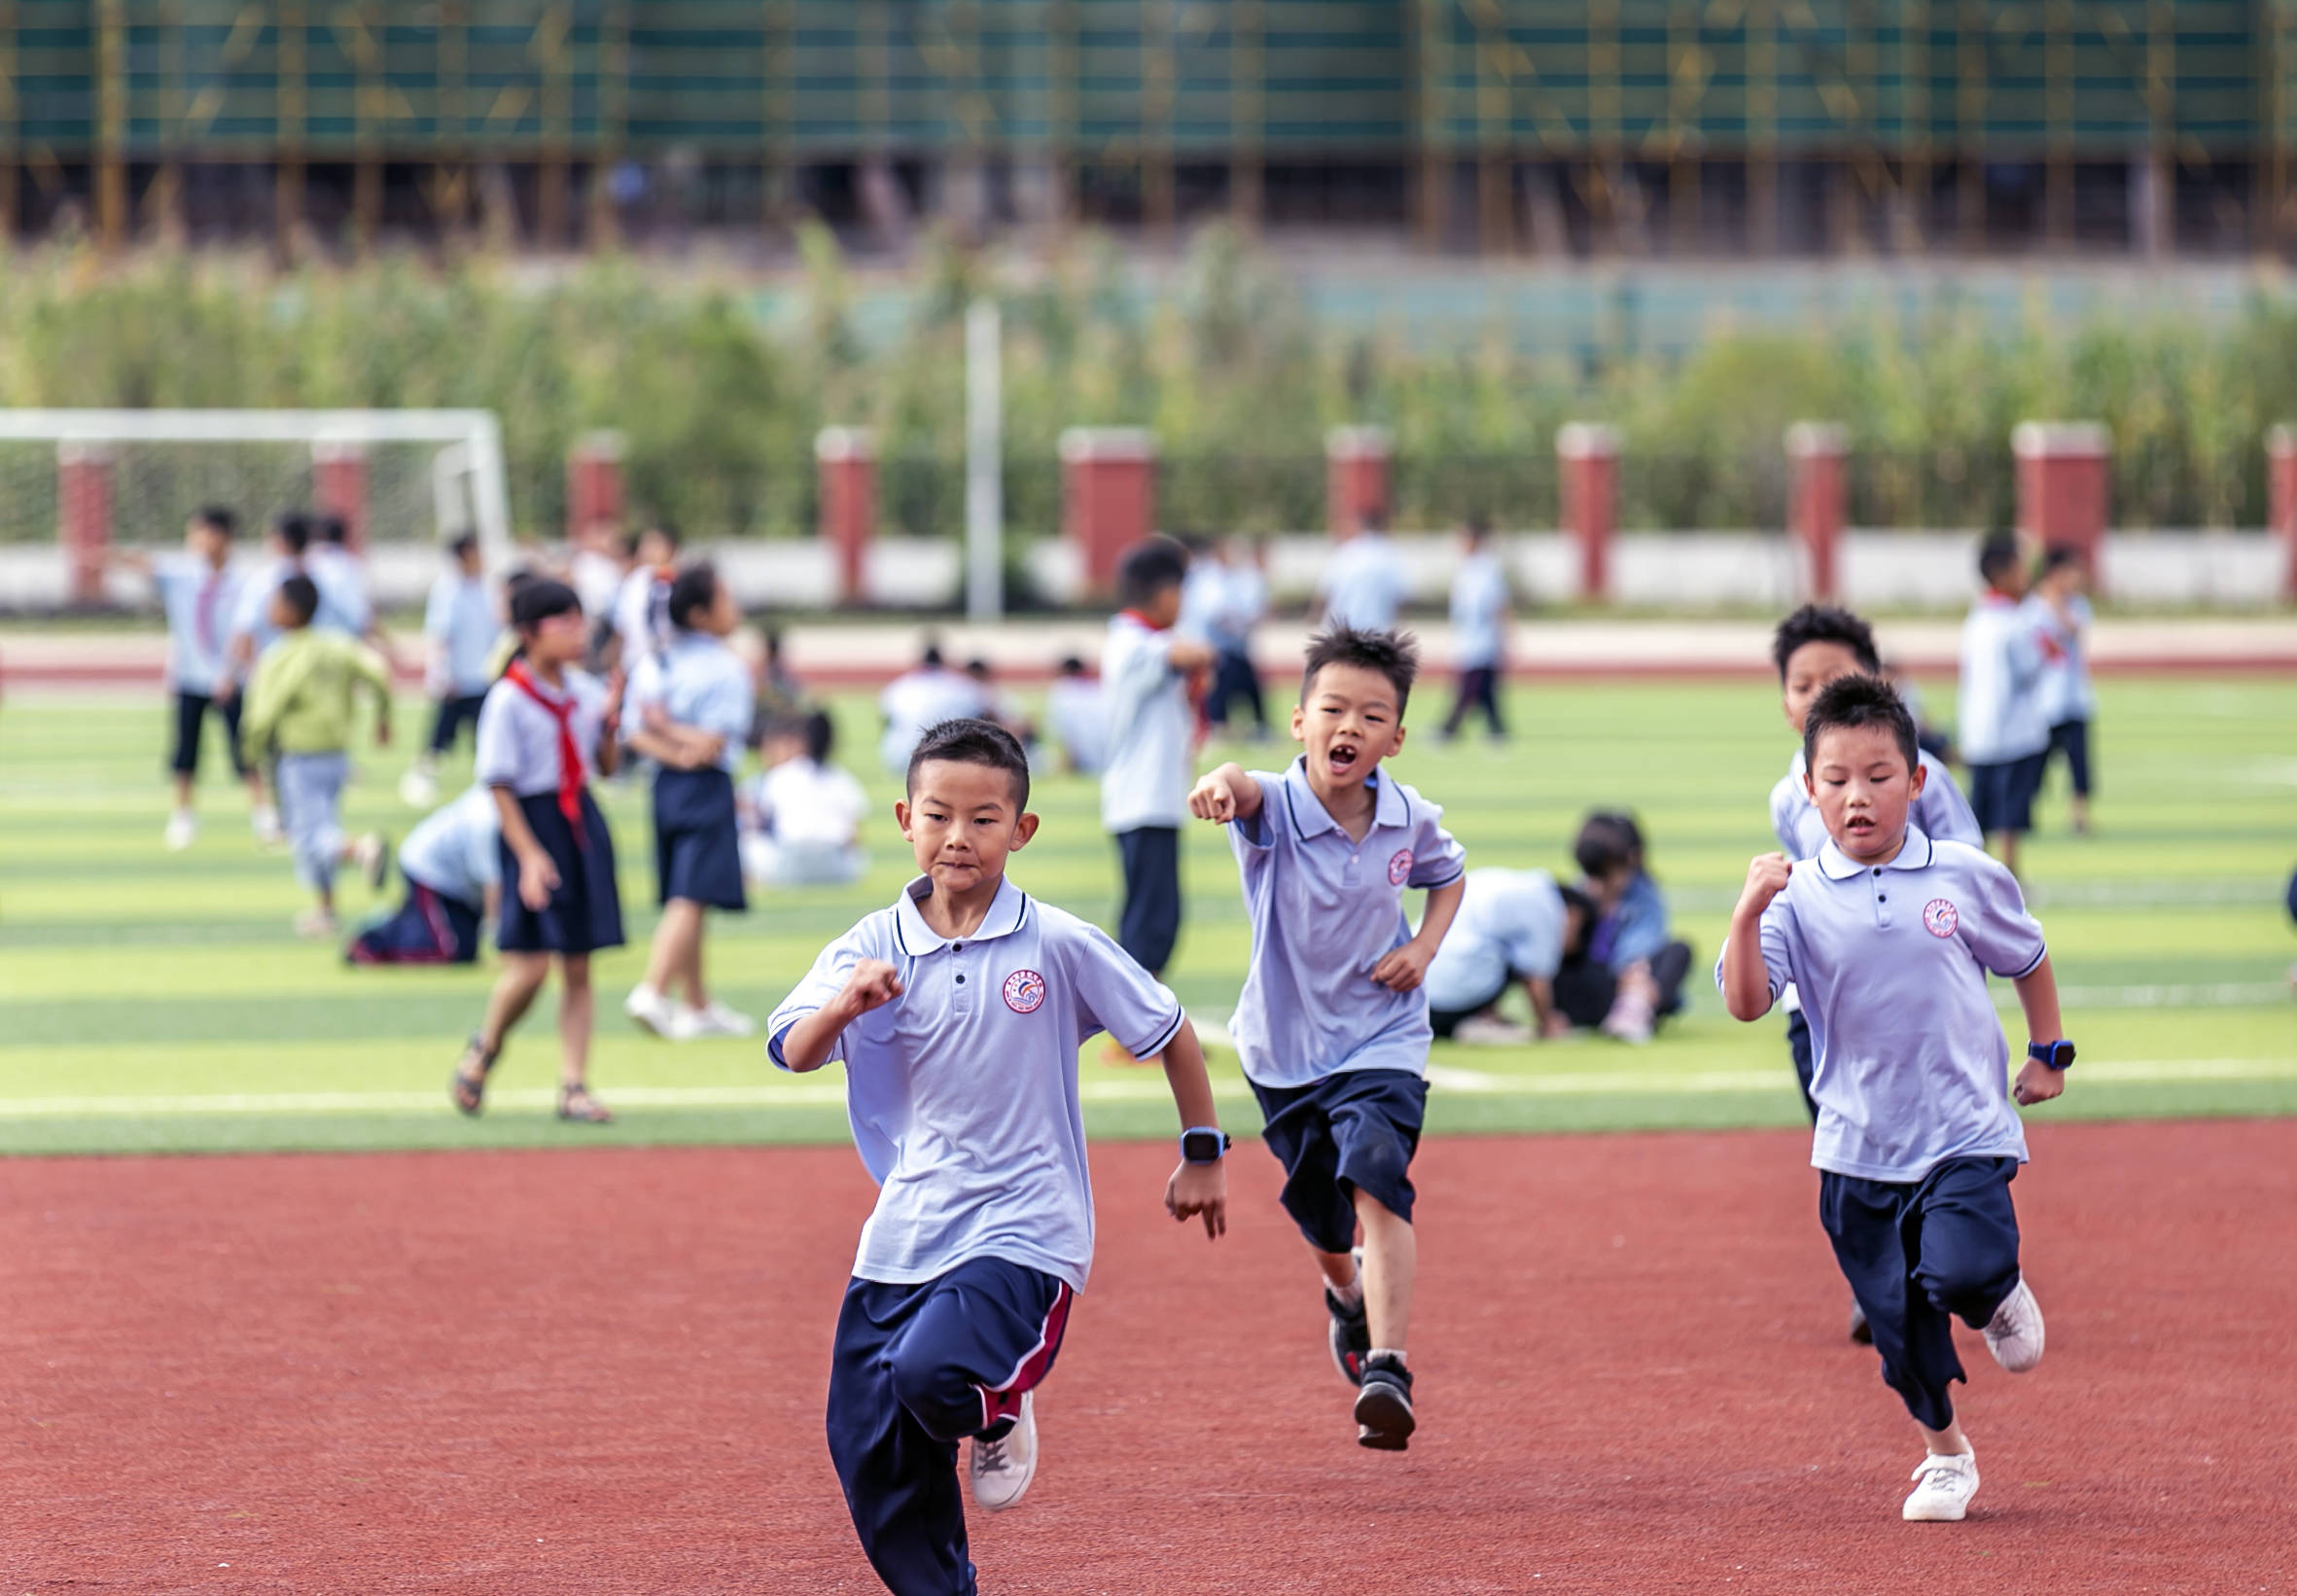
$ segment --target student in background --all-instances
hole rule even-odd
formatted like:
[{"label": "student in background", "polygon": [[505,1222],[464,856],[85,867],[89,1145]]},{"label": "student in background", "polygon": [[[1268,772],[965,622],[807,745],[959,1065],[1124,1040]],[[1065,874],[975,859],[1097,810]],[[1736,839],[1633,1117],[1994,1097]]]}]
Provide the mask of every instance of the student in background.
[{"label": "student in background", "polygon": [[1033,753],[1038,739],[1038,727],[1021,709],[1018,701],[999,685],[991,662],[984,656],[976,656],[967,661],[966,674],[978,688],[982,702],[979,717],[1002,727]]},{"label": "student in background", "polygon": [[[658,892],[662,907],[644,978],[625,1000],[624,1011],[639,1026],[668,1040],[748,1036],[755,1020],[709,997],[704,980],[703,950],[706,909],[746,911],[734,781],[755,708],[749,668],[725,641],[741,621],[731,589],[708,562],[680,572],[668,597],[669,643],[640,661],[630,680],[627,708],[637,727],[627,735],[628,747],[657,763],[653,798]],[[683,1008],[670,999],[674,984],[686,995]]]},{"label": "student in background", "polygon": [[503,629],[483,573],[482,555],[477,533],[465,531],[445,546],[451,568],[435,579],[427,600],[424,626],[427,647],[426,685],[435,705],[429,744],[401,785],[401,797],[410,804],[425,805],[437,801],[437,771],[442,758],[453,749],[465,725],[476,734],[477,717],[497,673],[489,669]]},{"label": "student in background", "polygon": [[1949,731],[1933,722],[1928,714],[1926,697],[1918,682],[1899,659],[1885,656],[1880,661],[1880,673],[1899,693],[1916,725],[1919,750],[1942,769],[1958,760]]},{"label": "student in background", "polygon": [[767,723],[804,714],[810,708],[804,686],[786,663],[783,634],[777,625],[767,624],[760,628],[760,653],[755,668],[756,692],[760,720],[758,728],[760,735]]},{"label": "student in background", "polygon": [[613,660],[627,676],[635,672],[640,660],[667,644],[670,627],[667,611],[670,588],[677,576],[676,562],[682,543],[676,528],[659,520],[651,523],[630,543],[630,566],[616,596],[612,618],[614,630]]},{"label": "student in background", "polygon": [[[227,673],[235,692],[251,679],[259,656],[280,635],[272,620],[272,599],[286,580],[301,573],[312,536],[311,519],[300,511],[287,511],[273,516],[266,534],[266,559],[240,585],[227,634]],[[273,847],[286,839],[277,808],[259,805],[253,821],[259,842]]]},{"label": "student in background", "polygon": [[1688,942],[1673,938],[1664,895],[1645,868],[1643,839],[1636,820],[1626,813],[1597,811],[1586,819],[1574,843],[1574,857],[1583,874],[1582,890],[1597,909],[1597,920],[1583,947],[1573,950],[1554,981],[1557,1007],[1574,1025],[1598,1028],[1617,1040],[1639,1044],[1649,1041],[1658,1020],[1680,1010],[1680,989],[1692,956]]},{"label": "student in background", "polygon": [[349,524],[342,516],[324,513],[310,518],[311,535],[305,558],[305,570],[318,587],[321,603],[312,623],[323,630],[334,630],[376,645],[380,637],[363,564],[348,547]]},{"label": "student in background", "polygon": [[1235,535],[1212,544],[1214,568],[1219,578],[1219,604],[1206,636],[1216,653],[1211,685],[1206,697],[1205,712],[1209,725],[1224,730],[1239,704],[1251,712],[1255,739],[1267,737],[1270,727],[1265,700],[1253,654],[1253,633],[1268,611],[1267,582],[1261,565],[1261,545]]},{"label": "student in background", "polygon": [[498,917],[500,885],[499,816],[491,790],[476,784],[457,798],[425,817],[406,837],[399,850],[400,870],[406,883],[406,896],[395,912],[365,928],[346,948],[345,959],[353,965],[399,964],[469,964],[478,959],[483,926]]},{"label": "student in background", "polygon": [[885,726],[879,748],[883,767],[892,775],[905,772],[910,754],[929,728],[945,721],[981,717],[985,704],[980,685],[967,675],[949,668],[937,643],[927,641],[917,667],[890,682],[880,695],[879,705]]},{"label": "student in background", "polygon": [[2044,661],[2039,692],[2050,726],[2048,747],[2043,756],[2043,775],[2052,755],[2064,754],[2071,786],[2070,806],[2071,828],[2077,835],[2089,833],[2092,781],[2089,729],[2096,711],[2096,693],[2089,670],[2087,641],[2095,618],[2087,593],[2090,567],[2081,549],[2061,545],[2046,551],[2040,577],[2026,603],[2042,645]]},{"label": "student in background", "polygon": [[860,784],[850,773],[830,763],[834,743],[834,725],[828,712],[817,710],[768,723],[759,746],[762,768],[740,792],[741,850],[745,878],[766,887],[852,884],[864,875],[867,861],[860,833],[869,805]]},{"label": "student in background", "polygon": [[1087,674],[1083,659],[1074,656],[1064,657],[1046,695],[1046,719],[1053,741],[1061,752],[1066,769],[1078,774],[1098,774],[1106,764],[1108,745],[1103,695],[1098,680]]},{"label": "student in background", "polygon": [[[1582,944],[1595,916],[1594,904],[1583,892],[1558,884],[1548,871],[1487,868],[1468,871],[1459,912],[1430,966],[1426,981],[1433,1036],[1471,1045],[1517,1045],[1568,1035],[1571,1021],[1556,1008],[1552,985],[1568,947]],[[1531,1027],[1516,1026],[1499,1017],[1496,1008],[1511,984],[1522,984],[1534,1017]]]},{"label": "student in background", "polygon": [[2021,606],[2029,585],[2024,555],[2014,533],[1997,531],[1983,540],[1977,565],[1986,589],[1965,619],[1961,639],[1958,737],[1970,778],[1969,797],[1975,816],[1998,859],[2015,873],[2019,839],[2031,829],[2032,805],[2050,749],[2049,708],[2043,696],[2043,652],[2032,614]]},{"label": "student in background", "polygon": [[1102,659],[1101,682],[1108,730],[1108,759],[1102,776],[1102,821],[1118,847],[1123,888],[1117,941],[1151,975],[1159,975],[1171,956],[1183,919],[1178,835],[1187,816],[1195,724],[1187,691],[1190,674],[1211,668],[1212,648],[1176,632],[1187,564],[1186,550],[1173,539],[1157,535],[1132,547],[1119,564],[1116,586],[1123,608],[1110,622]]},{"label": "student in background", "polygon": [[172,695],[174,735],[170,763],[175,803],[162,836],[170,852],[188,848],[197,834],[194,794],[205,723],[211,713],[223,724],[229,760],[247,788],[257,833],[277,831],[278,817],[265,801],[262,773],[243,757],[240,734],[241,701],[228,653],[228,629],[237,604],[241,579],[230,562],[237,516],[227,507],[208,505],[186,521],[182,551],[150,556],[132,552],[114,553],[113,562],[150,580],[165,614],[168,631],[168,686]]},{"label": "student in background", "polygon": [[347,749],[355,722],[354,691],[365,686],[376,700],[376,746],[388,747],[391,719],[390,682],[383,658],[355,638],[314,626],[320,594],[309,576],[290,576],[271,596],[271,623],[281,634],[257,662],[241,723],[245,754],[252,761],[272,759],[297,873],[317,901],[294,922],[299,936],[333,936],[336,926],[334,880],[339,865],[356,862],[379,890],[388,869],[388,847],[378,833],[346,839],[338,816],[340,792],[348,776]]},{"label": "student in background", "polygon": [[613,640],[613,612],[620,587],[628,573],[627,551],[618,529],[611,521],[595,520],[579,527],[572,538],[568,563],[568,580],[592,624],[591,658],[603,659]]},{"label": "student in background", "polygon": [[1503,565],[1492,543],[1490,524],[1478,516],[1466,523],[1462,535],[1462,558],[1451,587],[1450,604],[1454,662],[1459,674],[1457,695],[1441,733],[1447,739],[1457,736],[1474,711],[1481,710],[1493,740],[1504,740],[1505,732],[1500,702],[1500,690],[1504,669],[1504,641],[1508,612],[1508,586]]},{"label": "student in background", "polygon": [[1326,562],[1319,591],[1323,607],[1323,626],[1327,629],[1341,626],[1369,631],[1392,630],[1410,590],[1410,572],[1387,532],[1386,512],[1369,509],[1361,514],[1358,534],[1341,544]]}]

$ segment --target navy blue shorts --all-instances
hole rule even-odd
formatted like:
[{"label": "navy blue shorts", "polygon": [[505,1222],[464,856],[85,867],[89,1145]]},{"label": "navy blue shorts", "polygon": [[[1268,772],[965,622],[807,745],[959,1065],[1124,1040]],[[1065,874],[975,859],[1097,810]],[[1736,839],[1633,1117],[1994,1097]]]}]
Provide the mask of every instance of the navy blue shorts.
[{"label": "navy blue shorts", "polygon": [[2072,792],[2075,796],[2087,798],[2092,790],[2092,776],[2089,752],[2089,723],[2084,719],[2056,724],[2051,729],[2051,743],[2043,758],[2045,768],[2050,759],[2062,753],[2067,761]]},{"label": "navy blue shorts", "polygon": [[560,881],[542,911],[528,910],[518,892],[519,868],[507,843],[498,839],[502,885],[497,945],[504,953],[582,954],[624,944],[612,837],[602,815],[586,788],[580,798],[581,842],[558,807],[555,792],[520,797],[519,804],[528,826],[555,867]]},{"label": "navy blue shorts", "polygon": [[428,747],[432,754],[443,754],[452,749],[466,724],[471,727],[475,736],[479,714],[484,702],[485,692],[469,695],[448,694],[436,700],[433,726]]},{"label": "navy blue shorts", "polygon": [[2032,830],[2032,805],[2042,780],[2048,757],[2048,749],[2017,760],[1988,763],[1971,763],[1967,767],[1970,783],[1968,797],[1981,832],[1989,835],[2000,833],[2024,833]]},{"label": "navy blue shorts", "polygon": [[684,899],[721,909],[745,910],[747,905],[740,857],[739,834],[731,777],[715,766],[697,770],[661,769],[655,777],[653,798],[659,904]]},{"label": "navy blue shorts", "polygon": [[220,719],[224,729],[227,753],[234,772],[244,778],[250,770],[241,747],[240,719],[243,696],[236,693],[220,703],[208,695],[178,691],[174,696],[174,732],[169,768],[177,775],[195,776],[199,762],[202,731],[206,717],[211,713]]},{"label": "navy blue shorts", "polygon": [[354,965],[475,963],[480,947],[480,914],[477,908],[406,877],[407,897],[395,913],[363,929],[345,950],[346,961]]},{"label": "navy blue shorts", "polygon": [[1264,1119],[1263,1140],[1288,1173],[1280,1201],[1311,1244],[1326,1254],[1347,1253],[1354,1245],[1358,1224],[1352,1195],[1359,1188],[1408,1224],[1416,1194],[1407,1174],[1424,1123],[1427,1083],[1421,1077],[1395,1069],[1341,1072],[1300,1088],[1252,1084]]}]

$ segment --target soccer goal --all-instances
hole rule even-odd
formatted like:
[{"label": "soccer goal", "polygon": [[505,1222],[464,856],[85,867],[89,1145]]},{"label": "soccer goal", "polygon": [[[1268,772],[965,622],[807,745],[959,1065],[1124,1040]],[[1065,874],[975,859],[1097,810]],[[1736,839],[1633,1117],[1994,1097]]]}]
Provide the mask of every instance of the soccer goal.
[{"label": "soccer goal", "polygon": [[236,513],[251,541],[279,511],[303,509],[340,516],[385,593],[429,580],[440,540],[469,530],[478,534],[491,566],[508,561],[512,532],[500,428],[494,412],[476,409],[320,410],[199,409],[0,409],[0,545],[29,546],[53,541],[68,568],[67,592],[81,602],[101,598],[105,554],[111,548],[152,548],[175,541],[187,516],[203,505],[224,505]]}]

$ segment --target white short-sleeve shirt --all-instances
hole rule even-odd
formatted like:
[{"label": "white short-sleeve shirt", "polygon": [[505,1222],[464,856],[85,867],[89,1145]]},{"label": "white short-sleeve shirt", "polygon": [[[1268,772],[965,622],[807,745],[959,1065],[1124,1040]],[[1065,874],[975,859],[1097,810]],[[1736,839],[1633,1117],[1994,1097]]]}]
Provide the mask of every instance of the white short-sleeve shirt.
[{"label": "white short-sleeve shirt", "polygon": [[1185,677],[1170,663],[1174,632],[1152,628],[1133,614],[1121,613],[1111,620],[1102,660],[1101,689],[1107,733],[1106,760],[1102,776],[1102,822],[1112,833],[1148,827],[1180,827],[1187,821],[1187,794],[1193,772],[1194,715],[1187,698]]},{"label": "white short-sleeve shirt", "polygon": [[1963,758],[1970,763],[2006,763],[2046,750],[2050,737],[2050,720],[2043,692],[2043,653],[2034,619],[2022,605],[2000,594],[1987,593],[1969,611],[1961,636],[1957,734]]},{"label": "white short-sleeve shirt", "polygon": [[782,762],[761,773],[750,790],[751,804],[761,832],[782,845],[795,848],[844,848],[857,840],[857,833],[869,808],[865,792],[852,775],[838,766],[822,764],[802,756]]},{"label": "white short-sleeve shirt", "polygon": [[229,672],[226,647],[239,600],[241,575],[230,566],[220,571],[203,559],[182,552],[160,555],[152,562],[152,581],[168,621],[168,685],[178,692],[211,695]]},{"label": "white short-sleeve shirt", "polygon": [[373,614],[365,569],[358,557],[337,545],[314,545],[305,555],[305,569],[319,593],[319,605],[311,623],[316,627],[363,637],[372,625]]},{"label": "white short-sleeve shirt", "polygon": [[1252,772],[1264,800],[1254,820],[1228,826],[1251,926],[1251,962],[1231,1031],[1246,1076],[1263,1086],[1297,1087],[1342,1072],[1382,1069],[1424,1074],[1431,1032],[1426,989],[1396,992],[1371,980],[1372,967],[1412,936],[1401,905],[1405,890],[1446,886],[1464,874],[1464,850],[1440,824],[1442,810],[1384,771],[1374,771],[1374,819],[1361,843],[1352,839],[1324,806],[1309,782],[1303,759],[1283,773]]},{"label": "white short-sleeve shirt", "polygon": [[2095,617],[2088,598],[2078,593],[2070,595],[2065,618],[2039,594],[2030,595],[2024,607],[2032,620],[2044,653],[2040,692],[2048,723],[2053,727],[2095,718],[2096,696],[2086,658],[2086,636]]},{"label": "white short-sleeve shirt", "polygon": [[1098,681],[1080,677],[1057,678],[1046,691],[1046,718],[1056,741],[1069,755],[1078,771],[1084,773],[1099,773],[1107,762],[1108,738],[1103,696]]},{"label": "white short-sleeve shirt", "polygon": [[1327,564],[1322,587],[1325,602],[1325,624],[1343,623],[1359,629],[1381,630],[1392,628],[1410,588],[1409,571],[1393,543],[1385,534],[1364,532],[1341,545]]},{"label": "white short-sleeve shirt", "polygon": [[1508,586],[1500,555],[1488,550],[1465,557],[1455,575],[1450,594],[1449,617],[1453,632],[1453,658],[1460,668],[1486,668],[1498,665],[1503,656]]},{"label": "white short-sleeve shirt", "polygon": [[423,819],[406,836],[400,849],[400,866],[411,881],[476,908],[483,904],[485,888],[500,882],[499,835],[500,816],[492,790],[483,784],[476,785]]},{"label": "white short-sleeve shirt", "polygon": [[[1830,841],[1814,860],[1798,864],[1760,920],[1760,936],[1771,994],[1794,982],[1811,1034],[1814,1070],[1809,1091],[1818,1108],[1812,1162],[1821,1170],[1883,1182],[1917,1183],[1941,1161],[1962,1156],[2028,1156],[2021,1121],[2009,1098],[2008,1046],[1987,986],[1987,975],[2021,977],[2042,963],[2047,945],[2009,870],[1974,846],[1929,838],[1911,826],[1899,854],[1889,865],[1862,868]],[[1714,975],[1721,989],[1723,963],[1719,955]]]},{"label": "white short-sleeve shirt", "polygon": [[[559,737],[555,718],[508,679],[498,681],[488,692],[480,711],[476,739],[476,779],[482,786],[509,786],[520,798],[558,791],[560,780]],[[570,668],[563,673],[565,695],[575,703],[570,728],[582,760],[585,782],[596,776],[595,757],[603,727],[607,689],[595,676]],[[537,683],[542,693],[552,694],[548,686]]]},{"label": "white short-sleeve shirt", "polygon": [[489,669],[502,629],[485,578],[469,576],[458,570],[442,574],[434,581],[426,605],[424,628],[427,636],[443,646],[443,671],[435,673],[429,687],[439,695],[468,696],[485,693],[492,680]]},{"label": "white short-sleeve shirt", "polygon": [[269,609],[272,596],[287,580],[300,571],[299,563],[290,557],[279,556],[270,560],[240,585],[228,634],[230,638],[247,637],[252,641],[254,655],[259,656],[280,633],[270,621]]},{"label": "white short-sleeve shirt", "polygon": [[906,1285],[936,1279],[970,1259],[990,1256],[1053,1275],[1082,1291],[1093,1250],[1093,1215],[1078,1081],[1078,1047],[1104,1029],[1138,1057],[1161,1052],[1184,1022],[1179,1001],[1097,928],[1002,882],[981,928],[969,939],[941,939],[917,907],[932,886],[921,876],[888,908],[870,914],[827,949],[767,1023],[768,1051],[778,1065],[789,1027],[835,998],[860,960],[885,960],[901,974],[902,995],[845,1028],[830,1055],[846,1064],[849,1117],[858,1152],[881,1191],[862,1235],[853,1274],[865,1280]]},{"label": "white short-sleeve shirt", "polygon": [[1425,989],[1431,1009],[1454,1012],[1469,1011],[1488,1003],[1513,979],[1552,977],[1560,966],[1568,922],[1566,901],[1549,871],[1487,868],[1467,872],[1459,912],[1427,972]]},{"label": "white short-sleeve shirt", "polygon": [[739,768],[755,710],[755,687],[746,663],[722,638],[704,632],[675,632],[664,650],[642,656],[630,673],[626,697],[625,737],[643,727],[646,709],[658,706],[671,722],[724,738],[718,764],[729,774]]},{"label": "white short-sleeve shirt", "polygon": [[881,763],[890,773],[904,773],[908,760],[927,730],[947,721],[980,716],[989,705],[982,685],[967,674],[940,666],[924,666],[896,678],[880,693],[880,710],[886,724],[880,745]]}]

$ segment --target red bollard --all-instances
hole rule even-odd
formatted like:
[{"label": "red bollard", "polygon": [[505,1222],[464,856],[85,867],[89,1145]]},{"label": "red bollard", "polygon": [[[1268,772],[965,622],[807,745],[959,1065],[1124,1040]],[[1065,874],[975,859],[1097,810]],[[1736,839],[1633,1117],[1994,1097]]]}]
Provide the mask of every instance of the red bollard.
[{"label": "red bollard", "polygon": [[1582,600],[1605,603],[1608,596],[1608,548],[1615,528],[1619,436],[1614,428],[1598,424],[1570,423],[1558,430],[1556,445],[1560,468],[1560,526],[1577,545],[1580,553]]},{"label": "red bollard", "polygon": [[1059,443],[1063,484],[1063,535],[1078,550],[1083,590],[1092,597],[1107,597],[1113,588],[1116,568],[1125,550],[1153,532],[1154,444],[1146,429],[1072,427],[1061,433]]},{"label": "red bollard", "polygon": [[111,542],[114,509],[112,451],[103,444],[63,442],[57,447],[58,540],[67,568],[69,600],[76,605],[99,605],[105,600],[105,575]]},{"label": "red bollard", "polygon": [[312,444],[314,506],[320,513],[340,517],[346,524],[345,547],[353,552],[363,551],[367,543],[369,516],[369,460],[365,443],[340,440],[319,440]]},{"label": "red bollard", "polygon": [[566,461],[566,533],[570,540],[593,526],[604,524],[619,528],[624,514],[623,439],[617,431],[597,431],[583,436],[569,452]]},{"label": "red bollard", "polygon": [[1335,540],[1345,540],[1362,529],[1367,514],[1386,518],[1392,511],[1392,439],[1387,429],[1374,426],[1341,426],[1328,430],[1325,444],[1327,467],[1327,529]]},{"label": "red bollard", "polygon": [[2026,423],[2016,426],[2012,439],[2017,474],[2017,529],[2048,548],[2067,544],[2084,551],[2096,586],[2103,591],[2106,578],[2100,555],[2108,514],[2109,441],[2104,427],[2095,423]]},{"label": "red bollard", "polygon": [[1789,531],[1807,552],[1807,593],[1816,602],[1832,602],[1838,593],[1840,542],[1846,516],[1847,479],[1847,429],[1838,424],[1804,422],[1789,427],[1785,443],[1790,464]]},{"label": "red bollard", "polygon": [[866,601],[867,556],[876,522],[876,461],[873,433],[866,428],[829,427],[818,433],[815,447],[818,475],[820,534],[834,551],[837,564],[839,602],[854,606]]}]

